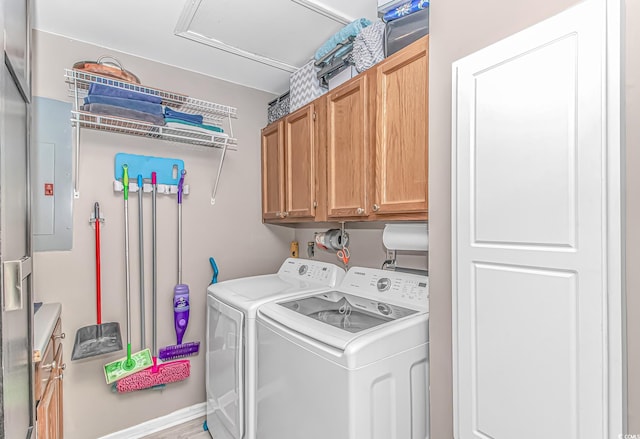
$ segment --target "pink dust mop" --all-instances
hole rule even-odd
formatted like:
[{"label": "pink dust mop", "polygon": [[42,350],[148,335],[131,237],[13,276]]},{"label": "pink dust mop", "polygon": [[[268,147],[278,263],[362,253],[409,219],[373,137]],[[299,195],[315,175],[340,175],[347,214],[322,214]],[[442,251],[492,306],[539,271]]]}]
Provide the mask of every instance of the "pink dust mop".
[{"label": "pink dust mop", "polygon": [[177,340],[177,344],[161,348],[159,355],[161,360],[175,359],[195,355],[199,352],[199,348],[200,342],[196,342],[182,343],[183,337],[187,327],[189,318],[189,289],[188,285],[182,283],[182,201],[184,178],[186,172],[183,168],[178,187],[178,283],[174,288],[174,322]]},{"label": "pink dust mop", "polygon": [[190,376],[190,360],[182,360],[160,364],[157,363],[157,258],[156,245],[157,241],[156,226],[156,202],[157,184],[156,173],[152,172],[152,179],[152,263],[153,267],[152,284],[152,309],[153,321],[152,336],[153,366],[137,373],[124,378],[120,380],[116,383],[116,390],[120,393],[124,393],[157,387],[162,387],[166,384],[182,381]]}]

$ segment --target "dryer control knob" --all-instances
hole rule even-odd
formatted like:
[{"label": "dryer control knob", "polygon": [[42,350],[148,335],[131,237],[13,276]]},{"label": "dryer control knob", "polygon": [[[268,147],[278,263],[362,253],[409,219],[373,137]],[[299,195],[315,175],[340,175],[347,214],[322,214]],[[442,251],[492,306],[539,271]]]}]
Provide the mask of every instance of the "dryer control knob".
[{"label": "dryer control knob", "polygon": [[388,315],[391,313],[391,309],[388,304],[382,303],[378,303],[377,306],[379,312],[384,315]]},{"label": "dryer control knob", "polygon": [[306,274],[308,270],[308,266],[306,265],[301,265],[298,270],[299,274],[302,275]]},{"label": "dryer control knob", "polygon": [[378,291],[383,292],[389,290],[391,285],[391,282],[389,278],[380,278],[377,283],[377,287]]}]

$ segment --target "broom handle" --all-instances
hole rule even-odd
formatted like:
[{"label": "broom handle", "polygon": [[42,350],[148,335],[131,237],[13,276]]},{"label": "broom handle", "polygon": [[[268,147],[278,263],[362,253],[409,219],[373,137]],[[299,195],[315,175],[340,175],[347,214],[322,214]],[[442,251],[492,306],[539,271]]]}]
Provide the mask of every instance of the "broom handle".
[{"label": "broom handle", "polygon": [[127,313],[127,363],[132,362],[131,353],[131,326],[130,293],[130,283],[129,260],[129,232],[128,209],[129,181],[128,166],[123,164],[123,175],[124,197],[124,214],[125,236],[125,257],[126,291]]},{"label": "broom handle", "polygon": [[146,348],[145,329],[146,325],[145,318],[146,313],[145,310],[145,294],[144,271],[144,251],[143,228],[143,180],[142,175],[139,174],[137,178],[138,188],[138,198],[139,220],[139,253],[140,275],[140,308],[141,344],[141,349]]},{"label": "broom handle", "polygon": [[183,169],[181,175],[178,186],[178,192],[177,196],[178,200],[178,284],[182,284],[182,205],[183,187],[186,170]]},{"label": "broom handle", "polygon": [[153,245],[152,254],[152,320],[153,318],[152,327],[152,354],[155,360],[158,354],[157,347],[157,257],[156,252],[157,250],[156,245],[157,241],[156,228],[156,204],[157,182],[157,176],[156,172],[152,172],[152,247]]},{"label": "broom handle", "polygon": [[99,204],[97,201],[94,205],[95,227],[95,241],[96,263],[96,291],[97,313],[97,325],[101,325],[101,283],[100,244],[100,221]]}]

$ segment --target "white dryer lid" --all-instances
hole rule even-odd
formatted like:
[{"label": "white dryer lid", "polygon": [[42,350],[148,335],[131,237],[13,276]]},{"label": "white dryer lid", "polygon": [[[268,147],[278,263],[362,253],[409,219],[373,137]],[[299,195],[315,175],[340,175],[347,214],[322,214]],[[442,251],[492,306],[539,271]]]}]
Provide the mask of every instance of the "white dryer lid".
[{"label": "white dryer lid", "polygon": [[[301,296],[291,300],[281,300],[264,304],[259,310],[259,319],[279,328],[285,328],[307,343],[326,345],[348,354],[346,351],[357,351],[374,340],[406,329],[428,319],[428,313],[421,310],[415,310],[379,303],[369,298],[354,296],[337,291],[324,291]],[[340,317],[340,308],[348,297],[351,308],[351,325],[345,324],[344,313]],[[326,302],[335,301],[338,306],[338,313],[328,312],[331,307],[324,303],[318,303],[322,300]],[[387,308],[373,312],[378,306],[393,307],[392,311]],[[314,303],[305,303],[307,299],[316,299]],[[426,342],[427,335],[425,331],[424,339],[416,342]],[[329,323],[333,319],[337,324]],[[383,314],[389,310],[389,315]],[[315,306],[317,310],[311,310]]]},{"label": "white dryer lid", "polygon": [[332,264],[309,260],[288,258],[282,265],[278,273],[234,279],[208,286],[208,294],[229,305],[248,313],[247,318],[254,318],[257,307],[267,302],[303,293],[319,291],[335,286],[344,276],[344,270]]}]

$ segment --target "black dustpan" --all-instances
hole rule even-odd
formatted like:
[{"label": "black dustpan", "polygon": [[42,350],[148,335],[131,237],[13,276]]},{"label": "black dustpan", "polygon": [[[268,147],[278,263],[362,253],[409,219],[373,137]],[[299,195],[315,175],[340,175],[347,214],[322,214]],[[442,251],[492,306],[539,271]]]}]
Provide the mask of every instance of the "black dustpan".
[{"label": "black dustpan", "polygon": [[97,324],[79,328],[76,333],[75,341],[72,353],[72,361],[105,354],[122,350],[123,346],[119,323],[115,322],[101,323],[101,286],[100,263],[100,222],[99,203],[96,202],[94,206],[95,226],[96,256],[96,282],[97,316]]}]

